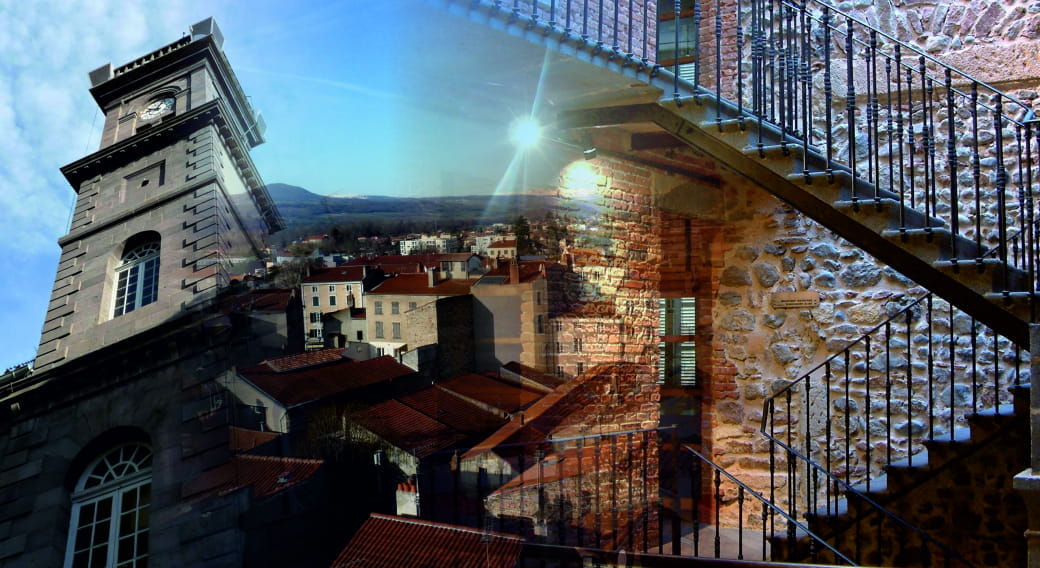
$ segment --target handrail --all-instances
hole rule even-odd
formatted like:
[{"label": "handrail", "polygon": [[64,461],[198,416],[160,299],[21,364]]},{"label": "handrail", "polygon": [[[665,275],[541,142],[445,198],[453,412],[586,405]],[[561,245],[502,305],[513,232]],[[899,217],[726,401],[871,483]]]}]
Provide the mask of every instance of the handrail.
[{"label": "handrail", "polygon": [[[749,495],[763,507],[762,515],[763,521],[762,531],[765,531],[767,525],[773,524],[766,522],[767,516],[766,509],[774,515],[779,515],[788,523],[788,539],[794,539],[799,534],[803,534],[812,539],[814,543],[823,547],[846,565],[855,566],[859,565],[831,545],[824,539],[810,530],[807,526],[797,520],[775,504],[729,473],[723,468],[689,445],[683,445],[682,448],[710,466],[716,473],[716,488],[720,483],[718,476],[723,476],[738,487],[738,502],[742,504],[744,495]],[[712,510],[718,513],[721,507],[721,503],[717,502],[713,504]],[[719,557],[719,543],[716,541],[716,557]],[[698,508],[695,504],[693,513],[697,514]],[[743,521],[742,514],[739,520]],[[738,530],[743,530],[741,525]],[[716,521],[716,527],[720,524]],[[696,493],[693,498],[697,499]]]},{"label": "handrail", "polygon": [[1021,347],[985,328],[950,304],[945,307],[930,293],[906,305],[889,318],[765,400],[759,431],[770,440],[770,466],[776,476],[774,447],[783,449],[786,465],[786,495],[777,495],[773,486],[770,497],[785,501],[791,514],[837,511],[850,494],[903,528],[936,545],[948,558],[957,553],[863,494],[870,491],[873,480],[901,458],[912,466],[923,441],[947,437],[951,440],[964,439],[967,431],[961,427],[967,416],[993,406],[998,415],[1011,409],[1001,410],[1002,388],[1019,385],[1024,364]]},{"label": "handrail", "polygon": [[[969,568],[974,566],[961,555],[919,528],[896,515],[881,504],[867,496],[864,492],[849,484],[827,471],[817,463],[788,445],[771,434],[764,431],[762,432],[772,443],[782,447],[789,457],[793,457],[813,469],[813,471],[825,477],[841,491],[835,491],[847,495],[854,495],[856,499],[868,505],[877,513],[886,517],[900,526],[904,529],[914,533],[925,542],[938,548],[945,556],[947,560],[946,565],[950,559],[959,561],[964,567]],[[818,484],[814,475],[813,483]]]}]

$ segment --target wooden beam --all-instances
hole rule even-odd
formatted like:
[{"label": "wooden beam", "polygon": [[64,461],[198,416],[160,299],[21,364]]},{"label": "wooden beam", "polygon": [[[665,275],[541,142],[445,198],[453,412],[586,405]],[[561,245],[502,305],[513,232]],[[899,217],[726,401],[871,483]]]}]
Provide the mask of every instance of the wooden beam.
[{"label": "wooden beam", "polygon": [[686,146],[685,143],[667,132],[655,132],[651,133],[632,133],[630,140],[630,148],[637,151],[644,150],[666,149]]}]

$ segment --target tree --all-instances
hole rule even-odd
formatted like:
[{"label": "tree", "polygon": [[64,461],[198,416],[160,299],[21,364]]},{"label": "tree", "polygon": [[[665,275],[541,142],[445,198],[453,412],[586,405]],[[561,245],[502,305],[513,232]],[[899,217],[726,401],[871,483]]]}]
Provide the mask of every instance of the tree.
[{"label": "tree", "polygon": [[532,254],[533,250],[533,242],[531,236],[531,229],[530,224],[524,215],[520,215],[513,224],[513,230],[516,240],[518,255],[525,255]]}]

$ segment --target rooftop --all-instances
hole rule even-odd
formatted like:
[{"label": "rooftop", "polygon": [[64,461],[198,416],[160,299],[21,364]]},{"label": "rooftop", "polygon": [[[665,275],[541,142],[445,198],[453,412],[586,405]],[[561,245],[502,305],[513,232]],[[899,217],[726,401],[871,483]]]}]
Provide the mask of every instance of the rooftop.
[{"label": "rooftop", "polygon": [[[394,380],[414,374],[413,370],[399,363],[389,355],[364,361],[353,361],[345,358],[329,363],[280,371],[276,371],[266,362],[259,365],[239,369],[239,375],[243,377],[282,404],[288,407],[380,383],[390,383]],[[339,348],[325,351],[340,351]]]},{"label": "rooftop", "polygon": [[545,394],[488,376],[479,374],[465,374],[434,384],[439,388],[478,402],[505,413],[511,413],[526,408]]},{"label": "rooftop", "polygon": [[410,453],[421,459],[450,447],[466,438],[465,434],[414,409],[397,400],[388,400],[352,415],[352,420],[394,446]]},{"label": "rooftop", "polygon": [[332,564],[332,568],[396,568],[404,566],[467,568],[512,568],[517,566],[524,543],[519,536],[481,531],[471,528],[373,513],[365,522]]},{"label": "rooftop", "polygon": [[384,281],[371,290],[370,295],[421,295],[454,296],[469,294],[472,286],[478,280],[474,279],[448,279],[437,281],[433,287],[429,286],[428,275],[424,273],[418,274],[400,274]]},{"label": "rooftop", "polygon": [[312,269],[311,274],[301,281],[305,284],[341,282],[359,282],[364,279],[366,267],[362,266],[353,266],[345,265],[336,268]]},{"label": "rooftop", "polygon": [[494,431],[506,422],[506,418],[499,414],[472,403],[450,392],[431,386],[417,392],[398,398],[400,402],[460,432],[470,435],[487,435]]}]

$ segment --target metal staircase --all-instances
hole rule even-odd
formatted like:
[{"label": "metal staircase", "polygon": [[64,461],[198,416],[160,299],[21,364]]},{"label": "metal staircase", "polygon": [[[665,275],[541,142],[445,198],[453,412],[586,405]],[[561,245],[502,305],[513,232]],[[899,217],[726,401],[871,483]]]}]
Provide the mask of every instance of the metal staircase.
[{"label": "metal staircase", "polygon": [[[663,132],[714,157],[824,226],[931,291],[767,402],[762,431],[770,441],[773,468],[785,480],[761,498],[783,505],[788,554],[796,554],[800,535],[812,532],[795,519],[843,511],[858,518],[881,517],[917,544],[911,563],[971,566],[974,561],[887,510],[872,490],[897,467],[924,462],[922,449],[966,441],[979,445],[978,423],[985,414],[1010,415],[1010,389],[1021,389],[1029,324],[1037,320],[1037,220],[1034,196],[1040,153],[1040,129],[1029,106],[819,0],[711,0],[693,3],[697,36],[693,70],[657,66],[647,24],[656,14],[648,5],[605,0],[448,1],[448,8],[495,28],[660,88],[657,99],[570,109],[559,113],[557,129],[619,127],[634,132]],[[763,523],[776,521],[763,505]],[[808,559],[831,544],[806,551]],[[941,470],[930,455],[929,470]],[[858,562],[857,552],[840,551]]]}]

